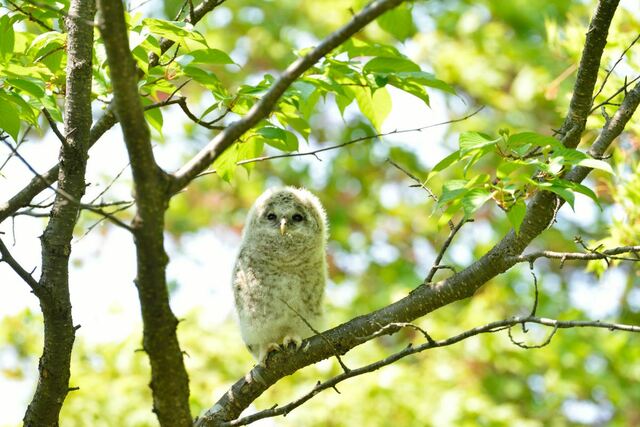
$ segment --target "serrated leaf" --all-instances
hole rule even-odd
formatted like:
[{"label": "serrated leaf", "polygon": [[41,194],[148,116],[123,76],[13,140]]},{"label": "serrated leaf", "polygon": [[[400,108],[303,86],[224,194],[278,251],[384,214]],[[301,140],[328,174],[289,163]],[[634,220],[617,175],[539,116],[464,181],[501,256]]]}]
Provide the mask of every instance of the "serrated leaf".
[{"label": "serrated leaf", "polygon": [[340,52],[346,52],[350,58],[361,57],[373,57],[377,56],[386,57],[399,57],[403,56],[395,47],[383,44],[371,43],[357,39],[350,39],[342,45],[338,50]]},{"label": "serrated leaf", "polygon": [[553,147],[562,147],[561,142],[556,139],[552,137],[543,135],[533,132],[523,132],[511,135],[510,135],[507,141],[507,144],[515,146],[515,147],[527,144],[532,145],[543,147],[549,145]]},{"label": "serrated leaf", "polygon": [[264,138],[264,142],[273,147],[282,151],[287,152],[297,151],[298,147],[298,140],[295,134],[283,129],[273,126],[265,126],[257,130],[256,133]]},{"label": "serrated leaf", "polygon": [[0,94],[0,129],[3,130],[8,134],[17,142],[20,128],[20,121],[18,111],[15,107],[4,94]]},{"label": "serrated leaf", "polygon": [[518,234],[523,220],[526,213],[526,205],[524,201],[519,199],[510,207],[506,214],[510,223],[514,229],[516,234]]},{"label": "serrated leaf", "polygon": [[433,74],[423,71],[410,71],[408,72],[398,72],[394,74],[399,78],[408,81],[412,81],[424,86],[430,87],[441,90],[445,92],[450,93],[455,95],[456,93],[455,89],[451,86],[445,82],[437,78]]},{"label": "serrated leaf", "polygon": [[229,182],[233,176],[236,166],[237,159],[238,153],[238,144],[237,142],[228,148],[214,161],[213,166],[215,170],[217,175],[221,177],[224,181]]},{"label": "serrated leaf", "polygon": [[428,95],[425,89],[419,84],[415,82],[408,80],[401,79],[393,75],[389,75],[387,79],[390,84],[395,87],[413,95],[417,97],[423,101],[427,106],[430,106],[430,100]]},{"label": "serrated leaf", "polygon": [[429,180],[439,172],[446,169],[452,164],[459,160],[460,153],[458,149],[438,162],[432,169],[429,173],[427,177],[427,181]]},{"label": "serrated leaf", "polygon": [[207,46],[206,40],[202,34],[195,30],[192,24],[179,21],[170,21],[152,18],[143,19],[142,24],[146,26],[150,32],[170,40],[184,44],[184,39],[188,39]]},{"label": "serrated leaf", "polygon": [[15,37],[13,26],[13,22],[6,13],[0,17],[0,58],[4,61],[8,61],[11,56],[13,56]]},{"label": "serrated leaf", "polygon": [[235,63],[228,54],[218,49],[210,48],[208,49],[204,49],[194,50],[186,54],[181,55],[176,58],[176,62],[180,64],[184,67],[192,63],[199,64],[235,64]]},{"label": "serrated leaf", "polygon": [[372,124],[377,131],[381,131],[382,124],[390,112],[391,110],[391,98],[388,92],[384,87],[376,91],[371,95],[369,88],[355,87],[352,89],[355,95],[355,98],[362,113]]},{"label": "serrated leaf", "polygon": [[367,62],[363,68],[363,73],[390,73],[413,72],[420,72],[420,67],[412,61],[408,59],[400,57],[376,57]]},{"label": "serrated leaf", "polygon": [[600,170],[609,173],[613,175],[614,171],[610,165],[604,161],[596,159],[591,158],[587,158],[578,162],[577,165]]},{"label": "serrated leaf", "polygon": [[442,193],[438,200],[438,206],[441,206],[452,201],[457,199],[461,199],[462,197],[468,190],[465,186],[468,182],[465,180],[450,180],[445,183],[442,188]]},{"label": "serrated leaf", "polygon": [[461,200],[462,205],[465,217],[470,218],[472,214],[476,211],[487,201],[492,197],[489,191],[483,188],[475,188],[467,191],[464,195]]},{"label": "serrated leaf", "polygon": [[462,157],[472,151],[480,149],[485,147],[494,146],[500,139],[493,139],[488,135],[476,132],[464,132],[460,134],[459,139],[460,156]]},{"label": "serrated leaf", "polygon": [[[261,138],[250,138],[244,142],[238,144],[238,153],[236,162],[239,162],[243,160],[251,159],[259,157],[262,153],[264,149],[264,140]],[[243,168],[249,173],[255,166],[255,162],[251,162],[242,164]]]},{"label": "serrated leaf", "polygon": [[35,98],[39,98],[43,97],[45,93],[44,88],[44,82],[37,80],[31,80],[15,78],[8,78],[7,81],[10,85],[23,91],[27,93]]},{"label": "serrated leaf", "polygon": [[404,4],[384,14],[377,19],[378,25],[384,30],[402,42],[415,34],[417,30],[413,21],[410,5]]}]

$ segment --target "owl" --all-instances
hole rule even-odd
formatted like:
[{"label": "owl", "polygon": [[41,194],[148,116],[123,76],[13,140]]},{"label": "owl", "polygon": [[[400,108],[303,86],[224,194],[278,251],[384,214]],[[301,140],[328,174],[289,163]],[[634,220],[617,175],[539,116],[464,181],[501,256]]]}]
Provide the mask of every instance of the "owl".
[{"label": "owl", "polygon": [[245,344],[261,366],[265,366],[269,352],[278,351],[293,344],[296,350],[300,347],[303,338],[314,335],[313,329],[319,330],[322,314],[322,303],[327,274],[326,259],[327,220],[325,211],[317,197],[304,188],[286,187],[266,190],[256,201],[250,210],[246,222],[240,251],[234,267],[232,285],[241,333]]}]

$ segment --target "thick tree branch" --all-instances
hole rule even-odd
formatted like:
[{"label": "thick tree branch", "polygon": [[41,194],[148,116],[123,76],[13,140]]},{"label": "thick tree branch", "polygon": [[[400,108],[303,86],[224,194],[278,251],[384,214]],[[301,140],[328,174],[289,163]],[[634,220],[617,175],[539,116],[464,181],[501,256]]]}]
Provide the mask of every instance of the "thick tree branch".
[{"label": "thick tree branch", "polygon": [[[418,346],[410,345],[404,349],[376,362],[340,374],[323,382],[319,382],[306,394],[288,404],[261,411],[237,420],[219,424],[226,427],[247,425],[262,419],[281,415],[285,416],[324,390],[334,388],[340,383],[348,379],[378,370],[385,366],[392,364],[405,357],[431,349],[436,348],[450,346],[474,336],[489,333],[495,333],[506,329],[510,330],[513,326],[528,323],[533,323],[554,328],[550,338],[559,329],[584,328],[599,328],[611,331],[620,331],[640,333],[640,326],[592,321],[561,321],[553,319],[529,316],[531,317],[518,317],[494,322],[468,330],[452,337],[437,341],[427,338],[427,342]],[[412,327],[420,329],[409,323],[398,325],[392,323],[392,334],[404,327]],[[543,345],[529,346],[513,341],[516,345],[527,349],[539,347]],[[549,344],[549,337],[543,344]],[[385,330],[384,335],[390,332]]]},{"label": "thick tree branch", "polygon": [[74,200],[80,200],[85,190],[85,174],[91,124],[91,98],[93,27],[86,25],[86,21],[91,21],[95,14],[94,0],[71,0],[65,26],[68,30],[65,108],[65,126],[66,140],[60,151],[61,164],[58,175],[59,184],[49,221],[42,237],[42,274],[40,279],[38,296],[44,319],[44,350],[39,365],[39,379],[35,393],[24,416],[24,425],[28,427],[58,426],[59,413],[69,389],[70,363],[75,334],[72,318],[68,278],[68,268],[73,232],[78,217],[79,205],[68,201],[66,194]]},{"label": "thick tree branch", "polygon": [[600,0],[587,32],[586,39],[579,66],[573,93],[568,112],[560,131],[564,145],[570,148],[576,148],[580,142],[582,133],[585,129],[586,121],[591,109],[595,85],[597,81],[602,55],[607,42],[608,30],[620,0]]},{"label": "thick tree branch", "polygon": [[173,175],[173,181],[171,185],[171,194],[175,194],[187,185],[214,162],[218,157],[240,137],[261,120],[268,116],[273,109],[280,97],[292,83],[319,60],[341,44],[383,13],[401,4],[404,0],[375,0],[360,12],[354,16],[350,22],[326,38],[306,55],[293,63],[285,70],[268,91],[250,110],[246,115],[223,130],[204,148],[187,163]]},{"label": "thick tree branch", "polygon": [[143,347],[149,357],[151,366],[151,386],[154,410],[162,427],[188,426],[192,424],[189,405],[188,379],[176,332],[178,322],[170,308],[166,277],[167,256],[164,249],[164,216],[167,206],[167,176],[155,162],[148,127],[145,120],[137,86],[138,79],[134,60],[129,49],[123,6],[120,0],[97,0],[98,8],[101,14],[99,28],[104,40],[111,75],[114,97],[114,110],[122,129],[133,175],[137,212],[132,224],[137,254],[137,276],[135,281],[141,306],[143,325]]},{"label": "thick tree branch", "polygon": [[[528,246],[531,241],[546,229],[553,219],[557,200],[556,196],[548,192],[539,192],[530,201],[518,235],[512,230],[498,243],[481,258],[468,267],[446,279],[430,286],[423,284],[415,289],[406,297],[390,305],[324,332],[323,336],[334,344],[329,346],[322,337],[314,336],[303,343],[304,352],[290,353],[275,353],[267,362],[268,370],[257,366],[248,374],[237,382],[196,422],[196,426],[216,426],[235,419],[252,402],[278,380],[304,367],[332,356],[336,350],[342,354],[363,342],[356,337],[368,337],[385,325],[412,321],[452,302],[472,296],[474,292],[488,281],[512,267],[517,256]],[[572,128],[588,115],[595,81],[587,76],[598,71],[593,69],[592,60],[585,60],[583,65],[590,70],[579,72],[569,113],[565,122],[570,124]],[[617,1],[602,0],[591,24],[585,50],[596,56],[598,65],[608,29]],[[620,133],[637,107],[635,89],[627,95],[620,109],[608,123],[592,148],[594,155],[603,152]],[[568,175],[578,182],[585,178],[590,169],[572,170]],[[564,140],[570,146],[573,140],[564,135]],[[586,96],[588,100],[586,108],[582,99]]]}]

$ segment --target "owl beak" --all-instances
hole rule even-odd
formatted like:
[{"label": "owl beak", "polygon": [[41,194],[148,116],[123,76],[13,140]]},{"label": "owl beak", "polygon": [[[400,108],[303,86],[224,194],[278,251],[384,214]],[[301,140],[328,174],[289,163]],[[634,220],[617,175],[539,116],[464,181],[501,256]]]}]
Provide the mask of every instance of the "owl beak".
[{"label": "owl beak", "polygon": [[287,219],[283,218],[280,221],[280,234],[283,235],[285,234],[286,224],[286,220]]}]

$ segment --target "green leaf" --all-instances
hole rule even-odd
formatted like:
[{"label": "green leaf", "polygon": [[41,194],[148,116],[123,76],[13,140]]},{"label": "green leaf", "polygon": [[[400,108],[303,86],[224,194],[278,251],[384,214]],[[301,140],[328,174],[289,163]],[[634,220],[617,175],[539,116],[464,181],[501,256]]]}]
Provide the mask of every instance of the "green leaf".
[{"label": "green leaf", "polygon": [[176,42],[183,44],[185,39],[194,41],[207,46],[206,40],[202,34],[195,30],[191,24],[177,21],[168,21],[160,19],[150,18],[145,18],[142,22],[149,30],[152,33]]},{"label": "green leaf", "polygon": [[235,64],[235,63],[228,54],[218,49],[210,48],[204,49],[194,50],[186,54],[181,55],[175,59],[176,61],[183,66],[187,66],[191,63],[208,64]]},{"label": "green leaf", "polygon": [[[238,143],[238,153],[236,161],[240,161],[248,159],[252,159],[260,156],[264,149],[264,140],[261,138],[250,138],[244,142]],[[255,162],[247,163],[241,165],[249,173],[255,166]]]},{"label": "green leaf", "polygon": [[450,93],[455,95],[456,93],[455,89],[451,86],[445,82],[441,80],[436,78],[433,74],[427,72],[421,71],[413,71],[409,72],[401,72],[395,73],[398,78],[408,81],[412,81],[421,85],[441,90],[445,92]]},{"label": "green leaf", "polygon": [[45,92],[44,87],[44,82],[40,80],[32,79],[7,78],[7,82],[12,86],[21,90],[38,99],[44,96]]},{"label": "green leaf", "polygon": [[543,135],[533,132],[523,132],[508,136],[507,144],[510,148],[515,150],[518,147],[529,145],[540,147],[550,146],[555,149],[563,147],[560,141],[552,137]]},{"label": "green leaf", "polygon": [[0,128],[10,135],[17,142],[20,128],[20,121],[18,111],[15,106],[4,93],[0,93]]},{"label": "green leaf", "polygon": [[468,190],[465,186],[468,182],[465,180],[450,180],[445,183],[442,188],[442,193],[438,201],[438,205],[441,206],[456,199],[460,199]]},{"label": "green leaf", "polygon": [[[430,106],[430,102],[429,97],[424,87],[417,83],[409,80],[402,79],[392,75],[388,75],[388,82],[393,86],[404,91],[413,95],[420,99],[428,106]],[[382,75],[376,75],[377,77]]]},{"label": "green leaf", "polygon": [[613,169],[609,164],[601,160],[596,159],[592,158],[587,158],[578,162],[577,165],[600,170],[604,171],[613,175],[614,173]]},{"label": "green leaf", "polygon": [[401,57],[402,55],[395,47],[383,44],[371,43],[357,39],[350,39],[342,45],[338,50],[340,52],[346,52],[350,58],[361,57],[373,57],[377,56],[386,57]]},{"label": "green leaf", "polygon": [[150,126],[154,128],[161,136],[162,134],[163,122],[163,118],[162,113],[160,108],[154,108],[144,112],[145,117]]},{"label": "green leaf", "polygon": [[411,11],[411,5],[404,4],[384,14],[377,19],[377,22],[380,27],[400,41],[404,41],[415,34],[417,30],[413,21]]},{"label": "green leaf", "polygon": [[228,148],[214,161],[213,166],[215,170],[217,175],[221,177],[224,181],[229,182],[233,176],[234,172],[236,168],[236,163],[238,155],[238,143],[234,143],[233,145]]},{"label": "green leaf", "polygon": [[13,55],[14,48],[15,36],[13,28],[13,22],[6,13],[0,17],[0,60],[4,61],[8,61]]},{"label": "green leaf", "polygon": [[518,234],[523,220],[526,213],[526,205],[523,200],[519,199],[512,205],[506,213],[510,223],[514,229],[516,234]]},{"label": "green leaf", "polygon": [[478,209],[487,201],[491,198],[491,193],[487,189],[481,188],[475,188],[466,192],[462,198],[461,202],[463,207],[465,218],[470,218],[474,212]]},{"label": "green leaf", "polygon": [[476,132],[465,132],[460,134],[459,139],[460,157],[464,156],[470,152],[479,149],[496,145],[499,139],[492,139],[488,135]]},{"label": "green leaf", "polygon": [[409,59],[397,57],[376,57],[367,62],[363,68],[363,73],[376,73],[374,72],[389,73],[414,72],[420,72],[420,67]]},{"label": "green leaf", "polygon": [[432,169],[428,174],[426,180],[427,182],[441,171],[447,168],[452,164],[459,160],[460,152],[458,149],[438,162]]},{"label": "green leaf", "polygon": [[391,98],[388,92],[385,88],[378,89],[372,96],[368,88],[354,87],[350,89],[353,90],[357,102],[360,109],[363,114],[372,124],[377,131],[381,131],[382,124],[390,112],[391,110]]},{"label": "green leaf", "polygon": [[289,131],[273,126],[266,126],[257,130],[256,133],[264,138],[264,142],[273,147],[282,151],[287,152],[297,151],[298,147],[298,140],[296,136]]}]

